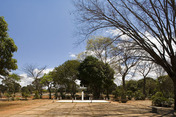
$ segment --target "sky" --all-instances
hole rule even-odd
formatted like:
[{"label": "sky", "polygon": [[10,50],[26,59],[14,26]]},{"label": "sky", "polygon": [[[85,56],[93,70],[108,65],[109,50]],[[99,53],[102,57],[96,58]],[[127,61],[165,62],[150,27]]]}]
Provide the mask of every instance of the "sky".
[{"label": "sky", "polygon": [[[74,10],[74,6],[71,0],[0,0],[0,16],[4,16],[5,20],[8,24],[8,31],[9,35],[14,41],[18,48],[18,52],[14,53],[14,57],[17,61],[18,69],[12,72],[23,76],[20,85],[24,86],[31,83],[33,79],[28,77],[22,70],[22,69],[26,64],[30,64],[37,65],[40,67],[47,66],[45,73],[47,73],[52,70],[56,67],[62,64],[66,61],[71,59],[75,59],[75,54],[85,51],[85,45],[84,41],[81,45],[74,45],[78,40],[79,36],[74,36],[77,31],[76,27]],[[137,77],[139,78],[139,74]]]},{"label": "sky", "polygon": [[18,52],[14,53],[14,57],[18,62],[18,70],[12,72],[19,73],[24,73],[20,69],[27,64],[34,64],[40,66],[47,66],[48,69],[51,69],[60,65],[66,61],[74,58],[74,55],[79,53],[85,50],[85,45],[79,45],[73,44],[79,41],[75,35],[76,29],[75,17],[73,14],[74,6],[71,0],[0,0],[0,16],[4,16],[5,19],[8,24],[8,30],[9,35],[14,41],[18,48]]}]

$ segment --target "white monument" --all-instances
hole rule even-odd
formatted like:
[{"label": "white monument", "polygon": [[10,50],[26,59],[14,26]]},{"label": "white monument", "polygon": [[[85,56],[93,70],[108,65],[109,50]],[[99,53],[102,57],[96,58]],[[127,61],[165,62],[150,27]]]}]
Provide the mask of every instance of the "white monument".
[{"label": "white monument", "polygon": [[82,91],[82,102],[84,99],[84,90],[87,88],[83,86],[84,87],[80,87],[80,88]]},{"label": "white monument", "polygon": [[82,102],[84,99],[84,91],[82,91]]},{"label": "white monument", "polygon": [[[59,100],[56,102],[73,102],[71,103],[75,102],[78,103],[76,102],[81,102],[94,103],[94,102],[97,103],[109,103],[109,101],[103,100],[92,100],[92,98],[89,98],[89,100],[84,100],[84,90],[88,89],[87,88],[83,86],[83,87],[78,88],[81,89],[82,93],[81,91],[82,95],[81,100],[76,100],[76,97],[74,101],[73,99],[71,100]],[[90,99],[91,99],[91,100],[90,101]]]}]

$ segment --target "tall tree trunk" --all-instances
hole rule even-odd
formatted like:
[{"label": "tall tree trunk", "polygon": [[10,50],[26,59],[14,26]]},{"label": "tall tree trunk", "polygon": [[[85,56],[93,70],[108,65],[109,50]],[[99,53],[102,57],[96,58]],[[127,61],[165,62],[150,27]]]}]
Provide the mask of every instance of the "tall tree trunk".
[{"label": "tall tree trunk", "polygon": [[58,97],[58,89],[56,87],[55,92],[55,99],[59,98]]},{"label": "tall tree trunk", "polygon": [[2,98],[2,95],[0,90],[0,98]]},{"label": "tall tree trunk", "polygon": [[176,76],[174,81],[173,79],[174,83],[174,110],[176,110]]},{"label": "tall tree trunk", "polygon": [[125,80],[125,76],[122,76],[122,80],[123,88],[124,92],[126,92],[126,87]]},{"label": "tall tree trunk", "polygon": [[109,101],[109,88],[107,88],[106,96],[108,99]]},{"label": "tall tree trunk", "polygon": [[48,87],[49,97],[50,100],[51,98],[51,89],[52,88]]},{"label": "tall tree trunk", "polygon": [[143,94],[145,97],[146,99],[146,77],[144,77],[143,84]]}]

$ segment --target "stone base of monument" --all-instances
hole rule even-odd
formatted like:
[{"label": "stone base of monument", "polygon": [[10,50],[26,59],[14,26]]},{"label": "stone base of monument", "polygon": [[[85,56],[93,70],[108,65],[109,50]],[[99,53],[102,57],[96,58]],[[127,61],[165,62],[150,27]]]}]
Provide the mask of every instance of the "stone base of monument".
[{"label": "stone base of monument", "polygon": [[59,100],[55,102],[59,102],[72,103],[110,103],[110,101],[102,100]]}]

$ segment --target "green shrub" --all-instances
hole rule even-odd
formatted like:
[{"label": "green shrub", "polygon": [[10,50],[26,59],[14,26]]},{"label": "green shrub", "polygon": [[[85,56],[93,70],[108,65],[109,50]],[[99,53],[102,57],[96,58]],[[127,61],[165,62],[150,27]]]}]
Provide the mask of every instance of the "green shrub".
[{"label": "green shrub", "polygon": [[127,95],[126,91],[122,90],[120,93],[121,101],[122,103],[126,103],[128,101],[127,96]]},{"label": "green shrub", "polygon": [[30,95],[30,93],[24,92],[22,92],[22,97],[24,97],[27,101],[27,99]]},{"label": "green shrub", "polygon": [[168,98],[168,99],[163,96],[162,92],[158,92],[153,96],[152,97],[152,104],[155,106],[168,107],[172,107],[170,106],[174,103],[174,99],[172,98]]},{"label": "green shrub", "polygon": [[133,98],[133,92],[131,91],[127,91],[127,95],[129,101],[130,100]]},{"label": "green shrub", "polygon": [[12,97],[12,94],[10,93],[5,93],[5,95],[4,93],[5,97],[9,98],[7,99],[10,100],[10,97]]},{"label": "green shrub", "polygon": [[35,90],[34,99],[39,99],[40,98],[39,93],[40,92],[36,91]]},{"label": "green shrub", "polygon": [[143,95],[143,93],[139,90],[135,92],[134,96],[135,100],[145,100],[145,95]]},{"label": "green shrub", "polygon": [[16,97],[15,100],[20,100],[20,97]]}]

